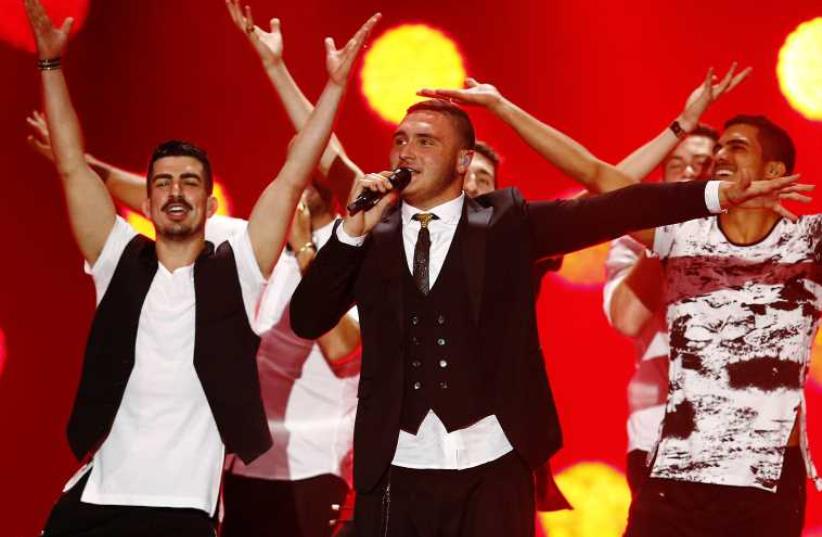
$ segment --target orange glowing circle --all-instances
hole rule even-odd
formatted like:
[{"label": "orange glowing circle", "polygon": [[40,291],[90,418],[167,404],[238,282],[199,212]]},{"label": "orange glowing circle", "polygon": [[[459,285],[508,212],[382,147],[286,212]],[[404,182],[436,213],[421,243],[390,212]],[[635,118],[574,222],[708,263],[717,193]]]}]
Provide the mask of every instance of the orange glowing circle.
[{"label": "orange glowing circle", "polygon": [[[142,214],[128,209],[124,209],[123,214],[127,222],[139,233],[154,240],[156,236],[153,223]],[[221,183],[215,180],[213,188],[213,196],[217,199],[218,205],[216,214],[224,216],[231,216],[232,201],[227,191]]]},{"label": "orange glowing circle", "polygon": [[817,332],[812,351],[809,373],[809,377],[811,381],[815,383],[818,387],[822,388],[822,330]]},{"label": "orange glowing circle", "polygon": [[440,31],[423,24],[405,24],[387,31],[374,41],[365,56],[361,76],[361,90],[373,110],[385,120],[396,124],[400,122],[409,106],[424,99],[415,95],[420,88],[462,88],[466,74],[462,56],[453,40]]},{"label": "orange glowing circle", "polygon": [[582,462],[562,471],[556,477],[556,483],[574,509],[539,514],[540,522],[546,533],[552,537],[618,537],[622,535],[626,526],[628,511],[631,499],[629,487],[623,474],[606,464],[598,462]]},{"label": "orange glowing circle", "polygon": [[605,262],[607,258],[609,250],[609,243],[605,242],[570,254],[565,255],[562,266],[557,275],[567,282],[578,285],[595,285],[602,284],[605,279]]},{"label": "orange glowing circle", "polygon": [[793,108],[807,118],[813,120],[822,120],[822,17],[818,17],[801,24],[787,37],[779,53],[777,68],[777,74],[781,90]]},{"label": "orange glowing circle", "polygon": [[[19,0],[0,0],[0,10],[3,14],[0,18],[0,40],[32,54],[36,50],[33,36],[29,26],[24,7],[23,2]],[[67,17],[74,17],[74,22],[70,34],[71,38],[84,26],[89,10],[89,0],[40,0],[55,26],[59,27]]]}]

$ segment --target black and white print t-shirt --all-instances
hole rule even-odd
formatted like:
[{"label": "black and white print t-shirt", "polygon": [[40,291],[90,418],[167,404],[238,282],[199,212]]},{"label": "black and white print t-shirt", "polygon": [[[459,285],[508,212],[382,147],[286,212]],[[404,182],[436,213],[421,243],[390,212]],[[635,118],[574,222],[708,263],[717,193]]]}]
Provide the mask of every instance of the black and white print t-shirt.
[{"label": "black and white print t-shirt", "polygon": [[822,307],[822,287],[819,276],[822,257],[822,215],[805,216],[795,223],[781,219],[764,239],[752,245],[735,245],[726,238],[715,216],[657,228],[653,251],[662,258],[666,277],[667,320],[670,334],[670,386],[664,422],[652,476],[686,481],[774,490],[781,475],[784,450],[799,413],[803,418],[800,431],[809,476],[821,487],[807,451],[807,436],[804,424],[804,386],[810,362],[810,354]]}]

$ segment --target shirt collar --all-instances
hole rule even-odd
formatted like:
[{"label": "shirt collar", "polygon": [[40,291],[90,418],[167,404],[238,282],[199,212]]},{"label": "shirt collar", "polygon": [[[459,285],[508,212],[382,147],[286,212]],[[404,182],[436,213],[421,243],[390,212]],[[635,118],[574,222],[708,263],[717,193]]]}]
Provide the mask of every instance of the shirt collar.
[{"label": "shirt collar", "polygon": [[435,214],[439,222],[450,225],[457,225],[461,217],[465,199],[465,195],[462,191],[459,196],[449,201],[434,207],[426,211],[419,210],[407,203],[403,202],[401,206],[401,214],[403,226],[409,225],[412,220],[412,216],[422,212]]}]

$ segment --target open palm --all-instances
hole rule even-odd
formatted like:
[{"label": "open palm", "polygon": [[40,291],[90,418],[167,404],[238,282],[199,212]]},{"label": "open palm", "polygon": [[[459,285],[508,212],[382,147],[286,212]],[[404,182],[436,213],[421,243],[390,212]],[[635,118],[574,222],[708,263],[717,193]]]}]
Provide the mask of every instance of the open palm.
[{"label": "open palm", "polygon": [[476,80],[472,78],[467,78],[465,82],[466,89],[423,89],[418,91],[418,95],[434,98],[439,98],[450,99],[463,104],[490,107],[498,103],[501,99],[501,95],[495,86],[487,83],[480,83]]},{"label": "open palm", "polygon": [[329,37],[325,38],[326,54],[326,63],[329,79],[335,83],[343,86],[347,80],[354,62],[365,41],[375,25],[381,17],[379,13],[374,15],[365,22],[351,39],[346,44],[342,49],[337,49],[333,38]]},{"label": "open palm", "polygon": [[748,67],[737,74],[735,72],[738,64],[734,62],[721,81],[717,82],[713,67],[709,69],[705,79],[690,95],[686,102],[682,117],[689,124],[688,128],[695,128],[700,118],[711,104],[717,100],[723,95],[730,92],[750,75],[752,68]]},{"label": "open palm", "polygon": [[726,195],[731,206],[748,209],[769,209],[792,221],[796,221],[798,216],[782,205],[782,201],[791,201],[803,203],[809,203],[812,198],[801,193],[813,191],[814,185],[795,183],[800,176],[798,174],[766,180],[752,180],[750,173],[742,171],[739,178],[727,189]]},{"label": "open palm", "polygon": [[270,20],[270,32],[265,31],[254,23],[253,13],[250,6],[241,7],[238,0],[226,0],[226,6],[230,16],[236,27],[241,31],[246,34],[250,42],[260,56],[264,63],[275,63],[281,61],[283,53],[283,41],[278,17]]},{"label": "open palm", "polygon": [[34,35],[38,54],[41,59],[51,59],[61,57],[66,47],[70,30],[74,19],[70,17],[65,20],[60,28],[56,28],[39,0],[25,0],[24,4],[28,19]]}]

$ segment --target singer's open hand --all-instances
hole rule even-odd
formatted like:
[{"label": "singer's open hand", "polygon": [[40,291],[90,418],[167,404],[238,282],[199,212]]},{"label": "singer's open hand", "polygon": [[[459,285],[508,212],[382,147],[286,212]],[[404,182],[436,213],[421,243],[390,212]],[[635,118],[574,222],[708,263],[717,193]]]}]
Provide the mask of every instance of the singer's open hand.
[{"label": "singer's open hand", "polygon": [[366,211],[361,211],[354,215],[346,214],[343,224],[343,229],[349,236],[358,237],[368,234],[380,220],[385,209],[394,204],[399,197],[399,193],[394,191],[394,186],[386,179],[392,174],[391,170],[382,172],[366,174],[354,183],[349,199],[349,203],[357,198],[363,190],[369,189],[384,195],[375,206]]}]

